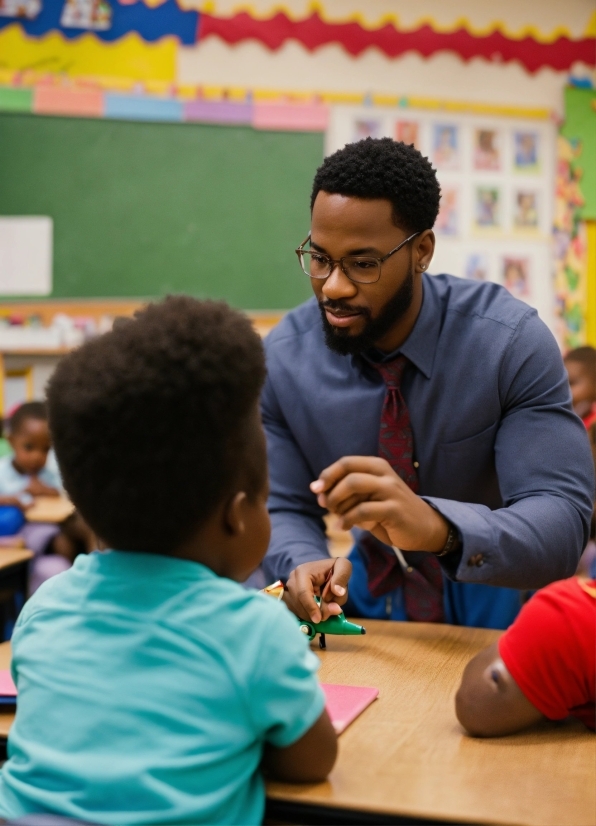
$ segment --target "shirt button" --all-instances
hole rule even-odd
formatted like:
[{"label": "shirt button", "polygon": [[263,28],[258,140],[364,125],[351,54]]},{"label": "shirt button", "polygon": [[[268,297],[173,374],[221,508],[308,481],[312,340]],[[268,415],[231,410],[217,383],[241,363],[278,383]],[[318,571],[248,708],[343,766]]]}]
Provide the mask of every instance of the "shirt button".
[{"label": "shirt button", "polygon": [[476,554],[469,558],[467,563],[469,567],[482,567],[484,564],[484,558],[482,554]]},{"label": "shirt button", "polygon": [[414,461],[413,463],[413,467],[417,469],[418,467],[419,469],[419,463],[418,461]]}]

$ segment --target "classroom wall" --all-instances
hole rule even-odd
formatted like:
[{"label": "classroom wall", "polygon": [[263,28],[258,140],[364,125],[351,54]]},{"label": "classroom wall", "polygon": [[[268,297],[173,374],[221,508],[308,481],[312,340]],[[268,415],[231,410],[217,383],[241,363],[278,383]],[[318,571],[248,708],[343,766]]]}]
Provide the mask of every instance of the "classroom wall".
[{"label": "classroom wall", "polygon": [[[408,107],[512,117],[559,118],[563,115],[563,90],[568,83],[593,84],[596,67],[596,11],[593,0],[503,0],[498,4],[484,0],[425,0],[415,4],[401,0],[327,0],[314,4],[308,0],[256,0],[249,7],[232,0],[205,2],[198,0],[112,0],[112,19],[106,31],[96,28],[92,19],[78,30],[63,26],[61,11],[70,0],[44,0],[42,14],[31,20],[0,17],[0,109],[49,115],[130,120],[210,120],[229,124],[223,130],[262,129],[246,140],[265,149],[275,131],[316,132],[320,138],[329,121],[329,106],[349,104]],[[92,267],[79,272],[56,270],[59,287],[53,294],[99,296],[118,282],[120,295],[158,294],[169,285],[152,280],[150,290],[128,287],[113,268],[109,277]],[[238,281],[232,294],[208,284],[206,289],[251,309],[288,308],[300,298],[276,286],[269,301]],[[5,199],[5,209],[32,213],[12,175],[13,195]],[[301,186],[303,192],[318,160],[310,156]],[[182,217],[192,222],[194,214],[190,199]],[[290,236],[299,222],[297,218],[283,230]],[[64,221],[55,240],[60,248]],[[35,164],[43,167],[43,150]],[[141,134],[145,123],[134,124]]]},{"label": "classroom wall", "polygon": [[[207,37],[194,46],[181,48],[178,55],[178,75],[180,82],[231,86],[276,87],[294,91],[313,89],[349,93],[381,93],[472,101],[489,104],[547,107],[563,114],[563,89],[570,74],[594,77],[594,65],[579,61],[563,71],[548,66],[531,73],[517,61],[505,62],[496,51],[490,60],[480,57],[465,61],[456,52],[442,51],[426,57],[415,51],[391,58],[375,47],[355,56],[338,44],[324,45],[311,51],[299,42],[289,41],[273,51],[255,40],[245,40],[232,45],[217,37]],[[571,0],[563,5],[559,0],[506,0],[497,4],[488,0],[425,0],[415,3],[380,1],[364,3],[360,0],[328,0],[322,5],[330,20],[351,20],[354,16],[367,27],[375,27],[392,18],[407,32],[427,22],[436,30],[446,32],[464,28],[482,36],[496,28],[519,39],[533,35],[546,44],[555,40],[558,33],[579,38],[596,30],[596,10],[592,0]],[[307,15],[312,5],[302,0],[286,0],[282,6],[293,20]],[[233,0],[208,4],[213,14],[230,15],[240,6]],[[266,16],[279,6],[267,0],[251,3],[253,17]]]}]

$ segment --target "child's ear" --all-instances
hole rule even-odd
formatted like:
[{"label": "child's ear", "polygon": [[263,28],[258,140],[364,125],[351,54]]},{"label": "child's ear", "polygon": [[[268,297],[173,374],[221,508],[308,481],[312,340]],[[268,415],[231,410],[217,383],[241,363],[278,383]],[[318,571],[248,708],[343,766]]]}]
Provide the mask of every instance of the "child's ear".
[{"label": "child's ear", "polygon": [[223,512],[225,530],[232,536],[241,536],[245,530],[245,523],[244,516],[247,497],[245,492],[241,491],[235,494],[228,502]]},{"label": "child's ear", "polygon": [[14,439],[13,435],[8,435],[7,438],[7,440],[13,449],[14,452]]}]

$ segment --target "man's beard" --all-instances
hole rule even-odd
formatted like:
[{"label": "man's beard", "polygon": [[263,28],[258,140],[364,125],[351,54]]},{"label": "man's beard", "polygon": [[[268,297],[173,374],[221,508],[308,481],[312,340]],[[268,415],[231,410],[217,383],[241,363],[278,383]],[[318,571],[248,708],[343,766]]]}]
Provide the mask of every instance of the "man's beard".
[{"label": "man's beard", "polygon": [[364,331],[357,335],[350,335],[349,331],[344,328],[337,328],[331,325],[327,319],[325,312],[325,308],[338,311],[349,312],[351,308],[349,303],[342,301],[333,301],[329,300],[319,303],[326,345],[331,350],[341,355],[353,355],[362,353],[374,347],[408,311],[413,301],[414,283],[414,272],[410,266],[407,277],[400,287],[384,307],[376,319],[371,318],[370,310],[362,308],[361,313],[365,321]]}]

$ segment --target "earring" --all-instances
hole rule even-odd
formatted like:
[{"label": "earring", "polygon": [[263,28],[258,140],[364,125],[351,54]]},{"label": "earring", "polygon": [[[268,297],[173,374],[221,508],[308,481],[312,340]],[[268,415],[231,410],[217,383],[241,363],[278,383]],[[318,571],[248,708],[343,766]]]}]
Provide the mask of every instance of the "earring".
[{"label": "earring", "polygon": [[421,264],[421,270],[425,270],[426,269],[426,265],[425,264]]}]

